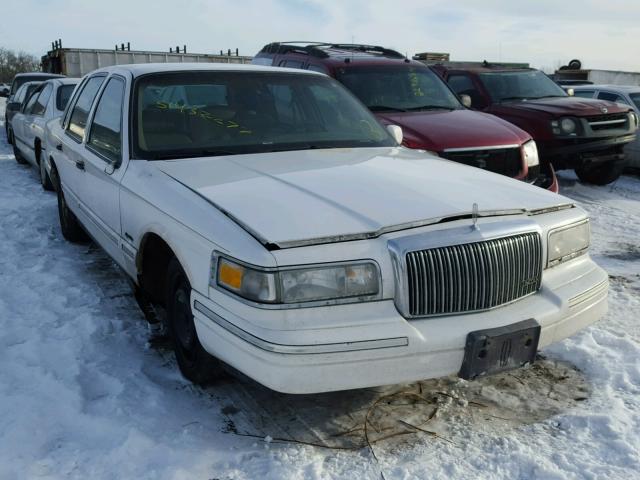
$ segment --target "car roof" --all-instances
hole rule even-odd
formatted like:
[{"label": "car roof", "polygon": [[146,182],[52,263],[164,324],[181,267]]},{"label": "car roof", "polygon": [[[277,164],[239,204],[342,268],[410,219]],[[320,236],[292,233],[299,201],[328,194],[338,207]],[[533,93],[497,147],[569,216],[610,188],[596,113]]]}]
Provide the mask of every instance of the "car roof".
[{"label": "car roof", "polygon": [[42,81],[29,81],[24,83],[18,88],[18,89],[16,92],[21,89],[25,89],[29,87],[29,86],[42,84],[44,82]]},{"label": "car roof", "polygon": [[571,87],[575,90],[588,90],[605,89],[614,91],[631,93],[632,92],[640,92],[640,86],[626,85],[597,84],[592,85],[582,85]]},{"label": "car roof", "polygon": [[64,78],[64,75],[61,75],[43,72],[24,72],[22,73],[16,74],[14,78],[28,77],[39,78],[37,77],[42,77],[43,79],[60,78]]},{"label": "car roof", "polygon": [[57,78],[49,79],[44,83],[50,83],[60,85],[75,85],[79,83],[80,82],[80,78],[75,78],[63,77],[61,78]]},{"label": "car roof", "polygon": [[451,67],[444,67],[448,70],[468,71],[476,73],[506,73],[523,72],[527,72],[538,71],[537,69],[531,68],[520,68],[498,67],[491,67],[471,66],[467,67],[463,66],[453,66]]},{"label": "car roof", "polygon": [[414,65],[425,66],[420,62],[410,59],[399,52],[391,49],[376,45],[321,42],[273,42],[264,46],[257,55],[258,58],[272,57],[277,55],[306,56],[314,63],[330,64],[361,63],[381,65],[402,61]]},{"label": "car roof", "polygon": [[213,63],[149,63],[147,64],[127,64],[107,67],[96,70],[89,74],[103,72],[109,73],[124,72],[130,73],[133,77],[154,73],[199,71],[224,72],[234,71],[239,72],[265,72],[280,73],[287,72],[302,75],[323,75],[316,72],[296,69],[254,65],[253,64]]}]

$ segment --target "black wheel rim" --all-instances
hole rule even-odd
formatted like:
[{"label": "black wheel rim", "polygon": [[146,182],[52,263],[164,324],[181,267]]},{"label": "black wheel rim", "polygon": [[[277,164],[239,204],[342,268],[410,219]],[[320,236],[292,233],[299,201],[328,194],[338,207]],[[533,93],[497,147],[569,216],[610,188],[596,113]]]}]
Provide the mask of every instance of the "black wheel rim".
[{"label": "black wheel rim", "polygon": [[196,333],[190,306],[190,301],[189,296],[185,289],[180,285],[176,290],[174,296],[173,321],[173,328],[176,342],[185,358],[192,362],[195,353],[194,348],[196,340]]}]

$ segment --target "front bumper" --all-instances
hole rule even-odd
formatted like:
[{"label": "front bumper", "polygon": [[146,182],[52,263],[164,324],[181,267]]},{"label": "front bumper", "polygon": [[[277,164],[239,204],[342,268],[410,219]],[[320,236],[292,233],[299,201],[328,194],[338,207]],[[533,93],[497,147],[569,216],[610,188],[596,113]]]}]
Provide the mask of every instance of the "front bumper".
[{"label": "front bumper", "polygon": [[635,140],[636,134],[628,134],[619,136],[595,140],[574,140],[567,145],[564,141],[560,144],[548,145],[540,145],[540,157],[551,163],[558,169],[567,168],[576,168],[588,163],[602,163],[624,161],[624,155],[621,149],[626,145]]},{"label": "front bumper", "polygon": [[[192,294],[193,313],[200,342],[208,352],[260,383],[274,390],[287,393],[316,393],[410,382],[458,373],[462,364],[467,334],[472,331],[504,326],[533,317],[542,327],[539,346],[543,347],[568,336],[601,318],[607,311],[608,276],[586,256],[545,271],[542,287],[537,293],[512,304],[484,312],[407,321],[399,314],[392,300],[359,304],[271,312],[267,314],[285,316],[290,330],[272,330],[252,324],[246,306],[234,312],[194,290]],[[314,328],[312,316],[320,318],[327,315],[336,317],[335,327]],[[303,328],[296,328],[298,315]]]}]

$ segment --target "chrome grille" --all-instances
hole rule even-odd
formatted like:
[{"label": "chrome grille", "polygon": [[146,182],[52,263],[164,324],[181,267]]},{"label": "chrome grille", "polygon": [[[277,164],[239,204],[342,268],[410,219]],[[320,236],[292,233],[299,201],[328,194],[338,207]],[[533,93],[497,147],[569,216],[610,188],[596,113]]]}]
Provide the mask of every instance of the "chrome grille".
[{"label": "chrome grille", "polygon": [[408,282],[409,315],[414,316],[421,316],[458,313],[484,310],[508,303],[536,291],[540,288],[542,271],[542,247],[539,233],[526,233],[517,235],[485,241],[410,252],[406,254]]}]

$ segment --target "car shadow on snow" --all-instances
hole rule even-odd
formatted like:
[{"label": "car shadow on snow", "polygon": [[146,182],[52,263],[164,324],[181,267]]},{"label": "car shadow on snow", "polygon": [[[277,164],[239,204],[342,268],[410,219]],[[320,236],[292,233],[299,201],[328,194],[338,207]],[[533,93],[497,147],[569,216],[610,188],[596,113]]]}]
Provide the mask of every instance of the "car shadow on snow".
[{"label": "car shadow on snow", "polygon": [[[263,439],[270,442],[291,442],[341,450],[356,450],[370,446],[391,450],[408,445],[424,437],[437,441],[458,443],[471,430],[499,434],[524,425],[542,422],[587,400],[591,390],[585,378],[575,366],[538,355],[537,362],[525,368],[472,381],[466,381],[454,376],[408,384],[310,395],[292,395],[275,392],[237,373],[229,375],[215,385],[202,389],[189,389],[215,401],[223,418],[226,433]],[[164,358],[171,356],[167,343],[159,342],[155,347]],[[170,361],[165,364],[170,368],[177,368],[177,363]]]}]

